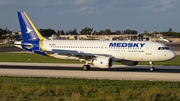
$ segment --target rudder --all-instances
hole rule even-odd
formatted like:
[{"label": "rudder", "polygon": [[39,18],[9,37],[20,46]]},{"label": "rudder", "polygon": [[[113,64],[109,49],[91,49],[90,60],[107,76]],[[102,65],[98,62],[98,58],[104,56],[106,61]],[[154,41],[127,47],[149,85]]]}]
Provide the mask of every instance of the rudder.
[{"label": "rudder", "polygon": [[23,39],[23,41],[39,41],[42,40],[40,41],[44,40],[43,36],[42,36],[31,21],[25,12],[21,11],[23,12],[18,12],[18,15],[20,26]]}]

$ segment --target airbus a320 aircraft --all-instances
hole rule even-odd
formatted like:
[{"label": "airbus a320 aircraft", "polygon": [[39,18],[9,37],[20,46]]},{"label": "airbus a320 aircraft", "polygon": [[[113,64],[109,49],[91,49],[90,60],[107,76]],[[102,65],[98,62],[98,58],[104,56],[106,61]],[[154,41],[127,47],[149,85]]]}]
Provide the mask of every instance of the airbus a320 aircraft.
[{"label": "airbus a320 aircraft", "polygon": [[23,12],[18,12],[18,16],[21,29],[22,37],[23,37],[23,41],[15,42],[15,46],[19,47],[26,50],[30,51],[47,56],[56,58],[61,59],[77,59],[82,61],[86,61],[86,63],[83,67],[84,70],[90,70],[90,65],[94,65],[95,67],[104,68],[110,68],[113,66],[113,62],[119,62],[124,65],[132,66],[136,66],[137,65],[139,61],[148,61],[150,64],[150,70],[153,71],[156,69],[153,67],[153,62],[160,61],[165,61],[173,59],[176,57],[176,54],[165,45],[161,43],[146,41],[103,41],[95,40],[97,41],[91,40],[48,40],[43,37],[36,28],[29,18],[26,13],[22,11]]}]

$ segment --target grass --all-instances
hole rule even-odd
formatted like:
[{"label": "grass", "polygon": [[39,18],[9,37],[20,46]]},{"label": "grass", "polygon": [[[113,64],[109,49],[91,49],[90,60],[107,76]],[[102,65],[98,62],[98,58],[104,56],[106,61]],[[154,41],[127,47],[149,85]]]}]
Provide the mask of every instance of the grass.
[{"label": "grass", "polygon": [[139,81],[133,80],[135,81],[127,80],[106,80],[90,79],[86,79],[64,78],[56,78],[34,77],[18,77],[0,76],[0,99],[3,101],[26,101],[30,100],[37,101],[88,101],[124,101],[125,99],[128,101],[160,101],[158,100],[167,101],[179,101],[180,97],[180,82],[162,81]]},{"label": "grass", "polygon": [[[18,77],[0,76],[0,101],[27,101],[31,100],[36,101],[89,101],[124,101],[125,99],[128,101],[160,101],[158,100],[167,101],[179,101],[180,97],[180,82],[162,81],[149,81],[141,80],[143,81],[135,80],[108,80],[88,79],[66,78],[57,78],[35,77]],[[35,62],[46,63],[86,63],[84,62],[80,62],[77,60],[64,60],[51,58],[37,54],[31,53],[33,54],[25,53],[0,53],[0,62],[30,62],[37,63]],[[171,65],[180,66],[179,59],[180,61],[180,56],[178,56],[173,60],[162,62],[155,62],[155,65]],[[140,62],[139,65],[149,65],[148,62]],[[118,62],[114,64],[119,64]]]},{"label": "grass", "polygon": [[14,46],[13,44],[0,44],[0,47],[3,47]]},{"label": "grass", "polygon": [[[180,55],[177,55],[175,59],[167,61],[159,62],[154,62],[154,65],[158,65],[167,66],[180,66]],[[139,62],[138,66],[139,65],[149,65],[149,62]]]},{"label": "grass", "polygon": [[[68,60],[58,59],[52,58],[45,56],[33,53],[0,53],[0,62],[22,62],[37,63],[70,63],[81,64],[85,64],[85,62],[81,62],[78,60]],[[180,56],[176,56],[176,58],[172,60],[168,61],[160,62],[155,62],[154,65],[158,65],[171,66],[180,66],[180,61],[179,63],[180,57]],[[147,62],[139,62],[138,66],[139,65],[149,65],[149,63]],[[115,62],[114,64],[116,65],[120,65],[120,63]]]},{"label": "grass", "polygon": [[0,53],[0,62],[22,62],[37,63],[84,63],[86,62],[81,62],[77,60],[69,60],[57,59],[41,55],[34,53]]}]

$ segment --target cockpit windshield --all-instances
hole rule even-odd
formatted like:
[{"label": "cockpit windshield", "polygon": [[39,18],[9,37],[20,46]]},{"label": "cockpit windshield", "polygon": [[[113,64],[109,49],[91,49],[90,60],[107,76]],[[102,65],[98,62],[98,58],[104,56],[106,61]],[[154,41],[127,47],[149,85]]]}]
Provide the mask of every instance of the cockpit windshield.
[{"label": "cockpit windshield", "polygon": [[158,47],[158,50],[169,50],[169,48],[167,47]]}]

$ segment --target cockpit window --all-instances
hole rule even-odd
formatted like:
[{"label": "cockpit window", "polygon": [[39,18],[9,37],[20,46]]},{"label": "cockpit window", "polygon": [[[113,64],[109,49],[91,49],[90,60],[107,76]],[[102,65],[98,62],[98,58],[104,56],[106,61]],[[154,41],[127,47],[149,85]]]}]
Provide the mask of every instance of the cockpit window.
[{"label": "cockpit window", "polygon": [[158,47],[158,50],[169,50],[169,48],[167,47]]},{"label": "cockpit window", "polygon": [[167,50],[169,50],[169,48],[167,47],[164,48]]}]

